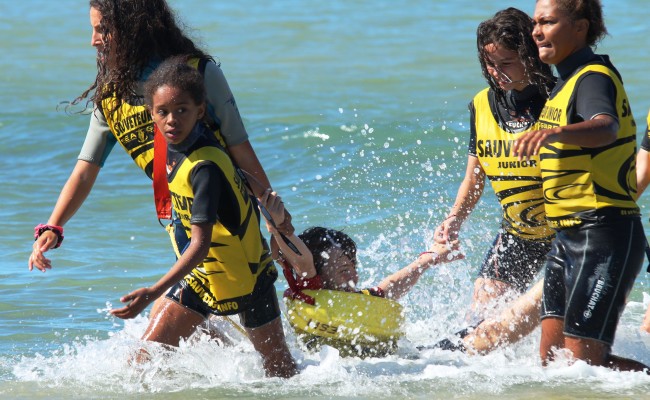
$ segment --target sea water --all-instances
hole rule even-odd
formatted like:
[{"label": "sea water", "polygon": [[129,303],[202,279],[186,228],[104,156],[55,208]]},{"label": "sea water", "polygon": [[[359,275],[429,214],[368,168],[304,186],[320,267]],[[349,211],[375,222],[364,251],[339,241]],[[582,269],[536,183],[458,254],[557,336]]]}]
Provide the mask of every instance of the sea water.
[{"label": "sea water", "polygon": [[[93,82],[95,68],[86,1],[31,0],[20,2],[0,1],[0,174],[3,229],[0,268],[0,399],[57,399],[308,398],[525,398],[645,398],[650,390],[650,378],[640,373],[626,373],[560,360],[548,368],[541,368],[538,353],[539,330],[516,345],[479,357],[437,350],[417,351],[416,345],[429,345],[463,327],[473,279],[499,224],[499,208],[489,187],[461,232],[461,245],[467,259],[430,269],[403,302],[407,321],[398,353],[384,358],[342,358],[330,347],[318,353],[303,352],[286,322],[287,341],[303,372],[290,380],[264,378],[260,361],[249,342],[228,324],[220,323],[236,344],[225,348],[201,333],[172,352],[147,343],[153,362],[134,367],[128,363],[148,322],[147,313],[127,322],[107,315],[128,291],[154,283],[174,263],[167,236],[154,217],[151,184],[119,147],[111,154],[86,202],[66,226],[64,246],[49,253],[54,268],[46,273],[27,270],[34,225],[45,222],[76,160],[88,123],[88,115],[67,114],[57,105],[75,98]],[[251,140],[273,184],[291,210],[297,230],[320,224],[343,230],[358,241],[361,287],[376,284],[387,274],[409,263],[424,249],[453,202],[467,162],[468,121],[467,102],[485,85],[476,58],[475,30],[478,23],[508,5],[532,13],[535,0],[500,2],[399,0],[395,1],[250,1],[169,0],[191,35],[219,60],[237,101]],[[648,27],[643,0],[603,1],[609,34],[597,51],[609,54],[624,78],[641,137],[648,108]],[[618,329],[614,351],[650,364],[650,335],[637,331],[647,304],[648,278],[644,271],[639,277]],[[648,196],[639,201],[648,227]],[[287,287],[284,279],[278,279],[278,294]]]}]

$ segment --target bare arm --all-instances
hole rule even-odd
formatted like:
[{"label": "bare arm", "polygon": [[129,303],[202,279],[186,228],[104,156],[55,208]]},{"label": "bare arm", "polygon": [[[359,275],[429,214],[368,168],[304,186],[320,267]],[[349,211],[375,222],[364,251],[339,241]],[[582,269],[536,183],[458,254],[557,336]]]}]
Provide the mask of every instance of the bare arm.
[{"label": "bare arm", "polygon": [[514,343],[531,333],[539,324],[540,315],[541,300],[543,292],[544,280],[542,279],[526,292],[508,306],[498,317],[491,319],[487,319],[479,324],[474,330],[463,339],[463,343],[470,353],[486,354],[498,347],[504,345]]},{"label": "bare arm", "polygon": [[637,196],[640,197],[647,187],[650,182],[650,153],[642,148],[638,152],[636,160],[637,191]]},{"label": "bare arm", "polygon": [[464,258],[462,254],[457,251],[457,242],[455,242],[451,248],[446,245],[438,243],[434,243],[432,247],[428,251],[421,254],[412,263],[382,280],[378,286],[382,289],[388,298],[398,299],[412,289],[424,272],[432,266],[442,263],[448,262]]},{"label": "bare arm", "polygon": [[227,147],[230,154],[237,166],[254,178],[249,180],[255,196],[259,198],[263,195],[266,190],[271,188],[271,185],[267,176],[250,142],[247,140],[240,144]]},{"label": "bare arm", "polygon": [[514,152],[520,159],[539,154],[540,148],[548,143],[552,143],[556,142],[588,148],[595,148],[605,146],[612,143],[616,140],[619,127],[617,120],[611,116],[606,114],[600,114],[590,120],[568,125],[528,132],[520,137],[514,145]]},{"label": "bare arm", "polygon": [[468,159],[465,176],[458,190],[455,202],[444,221],[435,229],[434,240],[438,243],[447,243],[457,240],[459,231],[463,223],[469,216],[481,197],[485,186],[485,174],[477,157],[470,155]]},{"label": "bare arm", "polygon": [[[313,256],[303,241],[293,233],[285,234],[283,238],[279,231],[271,223],[267,223],[267,227],[275,240],[271,243],[277,245],[282,252],[283,256],[294,269],[299,276],[303,278],[311,278],[317,275],[313,260]],[[277,225],[282,223],[286,215],[284,205],[280,197],[274,192],[267,190],[260,199],[260,203],[270,214],[275,224]],[[284,240],[285,237],[288,240],[296,247],[301,254],[297,254]]]},{"label": "bare arm", "polygon": [[[93,187],[100,170],[98,165],[82,160],[78,160],[71,174],[62,190],[52,213],[47,224],[62,226],[69,221],[81,206],[88,196]],[[46,231],[33,243],[33,250],[29,259],[29,269],[30,271],[35,267],[43,272],[51,268],[51,261],[43,255],[44,253],[55,246],[57,242],[57,236],[51,231]]]},{"label": "bare arm", "polygon": [[223,72],[218,64],[210,62],[205,65],[204,80],[208,102],[214,106],[215,118],[219,123],[221,131],[231,157],[237,166],[252,176],[250,182],[256,198],[262,196],[265,190],[271,187],[269,180],[250,142],[238,109],[236,101]]},{"label": "bare arm", "polygon": [[120,301],[128,304],[120,309],[110,310],[111,314],[123,319],[127,319],[135,317],[147,307],[151,302],[155,300],[163,294],[172,286],[178,282],[194,268],[203,262],[209,251],[213,227],[213,223],[203,223],[199,224],[193,224],[191,228],[191,240],[189,245],[183,254],[171,268],[157,283],[150,287],[138,289],[122,297]]},{"label": "bare arm", "polygon": [[[260,162],[255,153],[251,144],[248,140],[240,144],[229,147],[229,151],[232,158],[239,167],[245,172],[254,194],[256,198],[261,198],[268,190],[272,190],[271,185],[265,172]],[[276,225],[282,233],[293,235],[295,230],[291,222],[292,216],[286,209],[284,217],[280,223],[276,221]],[[271,227],[267,224],[267,228],[270,232]]]}]

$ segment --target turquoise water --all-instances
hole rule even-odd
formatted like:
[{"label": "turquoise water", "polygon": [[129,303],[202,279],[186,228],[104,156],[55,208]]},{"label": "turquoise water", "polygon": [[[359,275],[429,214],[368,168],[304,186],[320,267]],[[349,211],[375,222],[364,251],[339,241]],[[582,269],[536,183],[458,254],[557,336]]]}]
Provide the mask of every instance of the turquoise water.
[{"label": "turquoise water", "polygon": [[[137,287],[153,283],[173,262],[166,235],[154,218],[150,183],[119,148],[112,153],[87,202],[67,226],[64,246],[51,253],[55,269],[45,274],[26,271],[33,226],[46,220],[78,154],[89,118],[57,111],[57,104],[81,94],[95,75],[86,1],[32,1],[0,3],[0,182],[4,183],[0,216],[5,225],[0,266],[0,397],[10,399],[55,398],[306,398],[558,398],[643,398],[650,389],[650,379],[643,374],[619,373],[580,364],[541,369],[537,352],[538,332],[517,345],[480,358],[435,351],[418,353],[413,346],[433,343],[462,326],[473,277],[498,224],[498,211],[489,188],[462,232],[462,245],[468,259],[431,270],[403,302],[407,310],[406,338],[397,355],[375,360],[339,359],[334,352],[302,353],[289,332],[292,351],[304,368],[303,374],[287,381],[264,379],[259,361],[247,340],[238,340],[235,348],[220,348],[201,335],[172,355],[160,350],[153,364],[135,370],[125,362],[147,323],[146,315],[127,323],[107,316],[106,309],[118,305],[120,296]],[[371,285],[424,250],[432,232],[452,203],[465,166],[468,131],[466,104],[484,86],[473,47],[476,24],[507,4],[532,12],[535,1],[487,2],[461,1],[336,1],[216,2],[205,0],[170,1],[172,5],[209,52],[218,57],[236,97],[252,141],[276,189],[283,195],[299,230],[318,223],[345,230],[359,242],[362,285]],[[645,50],[649,29],[643,12],[645,1],[628,0],[623,8],[604,0],[609,36],[598,49],[610,55],[623,75],[641,135],[650,101],[645,91],[650,57]],[[616,352],[650,363],[650,336],[638,332],[649,282],[645,273],[640,276],[617,333]],[[647,226],[648,196],[640,200]]]}]

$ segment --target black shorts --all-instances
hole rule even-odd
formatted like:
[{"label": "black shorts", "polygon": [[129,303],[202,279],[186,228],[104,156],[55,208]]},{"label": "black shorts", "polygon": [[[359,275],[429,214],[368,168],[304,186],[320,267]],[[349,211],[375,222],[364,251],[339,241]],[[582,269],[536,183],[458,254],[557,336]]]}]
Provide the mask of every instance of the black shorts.
[{"label": "black shorts", "polygon": [[[273,275],[262,272],[260,276],[255,288],[254,297],[247,309],[239,313],[239,318],[242,325],[247,328],[257,328],[279,317],[281,313],[275,288],[274,283],[275,278],[266,278]],[[212,314],[214,314],[212,309],[204,303],[201,299],[191,288],[187,287],[185,280],[182,280],[170,288],[166,295],[167,298],[189,309],[194,311],[207,318]]]},{"label": "black shorts", "polygon": [[501,231],[496,237],[490,249],[487,253],[479,272],[479,277],[501,281],[510,284],[518,291],[523,293],[530,285],[544,265],[546,255],[550,249],[550,242],[536,241],[525,240],[519,237],[506,232]]},{"label": "black shorts", "polygon": [[588,223],[580,227],[559,230],[552,244],[552,249],[547,258],[541,317],[556,317],[564,319],[564,335],[597,340],[612,345],[620,316],[624,309],[627,297],[643,264],[646,246],[646,239],[640,218],[618,218],[614,221]]}]

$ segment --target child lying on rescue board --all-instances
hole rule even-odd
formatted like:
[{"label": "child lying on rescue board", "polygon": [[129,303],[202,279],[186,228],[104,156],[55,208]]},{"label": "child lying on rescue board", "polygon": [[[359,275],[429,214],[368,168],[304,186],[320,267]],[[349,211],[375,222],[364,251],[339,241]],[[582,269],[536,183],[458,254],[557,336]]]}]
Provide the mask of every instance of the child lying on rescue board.
[{"label": "child lying on rescue board", "polygon": [[[458,242],[453,243],[451,247],[437,243],[407,266],[383,279],[376,287],[362,290],[357,289],[358,276],[356,268],[356,244],[347,234],[336,230],[319,227],[309,228],[299,235],[282,236],[274,227],[281,223],[285,213],[283,201],[275,192],[267,191],[260,200],[261,209],[268,221],[267,227],[272,235],[271,245],[274,258],[280,262],[290,287],[285,293],[289,322],[309,349],[321,344],[328,344],[351,355],[379,355],[389,353],[395,349],[395,343],[401,332],[401,307],[395,301],[410,291],[425,271],[434,265],[461,259],[465,256],[458,251]],[[486,354],[500,347],[516,342],[533,329],[535,320],[529,316],[538,315],[543,281],[539,281],[523,296],[495,317],[487,319],[478,325],[457,333],[462,339],[461,343],[444,340],[431,347],[449,350],[458,350],[472,354]],[[314,295],[329,306],[337,302],[346,307],[347,311],[330,307],[314,308]],[[346,330],[327,322],[345,323],[347,319],[359,324],[350,328],[358,334],[352,335]],[[379,322],[373,315],[358,316],[364,311],[379,313],[382,317]],[[343,297],[338,297],[334,294],[342,292]],[[370,295],[361,296],[356,293]]]},{"label": "child lying on rescue board", "polygon": [[269,221],[267,225],[272,236],[271,245],[274,258],[282,265],[289,287],[284,296],[287,305],[289,322],[309,349],[322,344],[327,344],[337,348],[345,355],[382,355],[392,351],[401,333],[402,314],[400,305],[395,301],[411,290],[425,271],[435,265],[464,258],[458,250],[457,242],[450,246],[436,243],[407,266],[383,279],[376,287],[362,290],[357,289],[358,275],[356,268],[356,244],[347,234],[336,230],[320,227],[309,228],[299,235],[283,235],[274,227],[282,223],[285,211],[283,202],[277,194],[269,190],[260,199],[261,210]]}]

